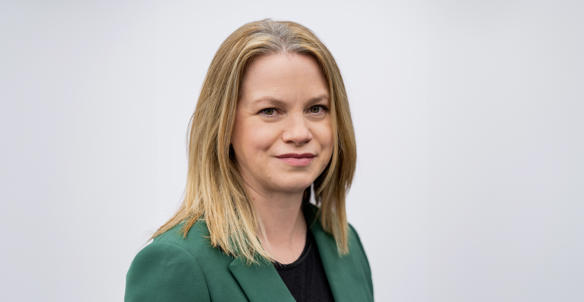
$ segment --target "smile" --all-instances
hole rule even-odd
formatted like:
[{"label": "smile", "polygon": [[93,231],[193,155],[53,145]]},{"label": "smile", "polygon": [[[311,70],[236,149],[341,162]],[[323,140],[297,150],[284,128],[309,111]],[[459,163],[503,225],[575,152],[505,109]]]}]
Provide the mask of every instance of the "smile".
[{"label": "smile", "polygon": [[305,166],[309,165],[316,155],[311,153],[305,153],[301,154],[293,153],[287,153],[289,154],[284,154],[276,156],[278,158],[282,160],[288,164],[292,166]]}]

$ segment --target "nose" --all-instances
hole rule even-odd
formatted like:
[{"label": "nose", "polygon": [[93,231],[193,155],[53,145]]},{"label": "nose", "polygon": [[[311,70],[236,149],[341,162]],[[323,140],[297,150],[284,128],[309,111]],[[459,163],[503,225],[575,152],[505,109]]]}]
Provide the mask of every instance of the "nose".
[{"label": "nose", "polygon": [[283,141],[287,143],[292,143],[298,146],[308,143],[312,138],[312,134],[305,118],[301,115],[297,116],[293,116],[289,117],[289,121],[286,125],[284,130],[282,136]]}]

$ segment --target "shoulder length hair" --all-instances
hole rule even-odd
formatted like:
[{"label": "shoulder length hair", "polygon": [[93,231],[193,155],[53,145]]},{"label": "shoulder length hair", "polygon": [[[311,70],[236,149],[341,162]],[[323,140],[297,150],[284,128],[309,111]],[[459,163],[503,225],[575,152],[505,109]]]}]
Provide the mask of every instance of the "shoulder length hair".
[{"label": "shoulder length hair", "polygon": [[[340,255],[348,253],[348,227],[345,208],[345,197],[353,178],[356,162],[356,145],[347,96],[340,71],[332,55],[322,42],[307,28],[297,23],[266,19],[245,24],[230,35],[220,46],[211,63],[204,81],[195,111],[190,120],[188,139],[188,172],[184,199],[176,214],[153,234],[152,239],[183,222],[182,231],[185,237],[192,226],[200,219],[204,220],[209,230],[211,245],[235,257],[242,257],[249,263],[257,263],[258,256],[271,260],[269,253],[263,248],[258,238],[260,223],[247,195],[230,145],[241,81],[247,66],[254,57],[270,54],[291,52],[311,56],[317,61],[328,85],[331,104],[330,108],[333,134],[333,152],[329,164],[313,183],[316,204],[320,206],[317,215],[324,230],[334,237]],[[311,191],[310,187],[305,190],[303,201],[309,202]]]}]

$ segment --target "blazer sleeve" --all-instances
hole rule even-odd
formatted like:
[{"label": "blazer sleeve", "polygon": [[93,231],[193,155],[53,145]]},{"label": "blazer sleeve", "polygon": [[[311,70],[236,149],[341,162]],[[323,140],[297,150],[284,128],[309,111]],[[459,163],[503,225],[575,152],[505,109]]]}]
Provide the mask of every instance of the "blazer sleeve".
[{"label": "blazer sleeve", "polygon": [[372,275],[370,265],[366,254],[362,244],[359,236],[357,232],[352,225],[349,224],[350,229],[354,236],[355,236],[356,240],[361,256],[360,258],[362,267],[365,273],[365,277],[367,281],[368,291],[372,298],[374,295],[372,279]]},{"label": "blazer sleeve", "polygon": [[150,244],[141,250],[136,256],[131,265],[126,277],[125,302],[156,302],[160,301],[187,302],[199,301],[203,302],[210,301],[209,293],[204,275],[198,264],[196,259],[188,252],[181,247],[175,245],[156,242]]}]

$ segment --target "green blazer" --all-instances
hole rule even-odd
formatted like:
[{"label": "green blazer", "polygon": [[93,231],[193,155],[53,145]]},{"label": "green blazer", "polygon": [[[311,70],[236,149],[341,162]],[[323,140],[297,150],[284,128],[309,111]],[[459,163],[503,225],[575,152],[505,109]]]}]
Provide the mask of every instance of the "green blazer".
[{"label": "green blazer", "polygon": [[[167,302],[196,301],[215,301],[235,302],[239,301],[264,302],[291,302],[295,300],[271,263],[267,262],[257,265],[247,265],[243,260],[225,255],[220,249],[212,247],[208,239],[209,232],[204,220],[200,220],[193,225],[185,239],[180,232],[180,224],[157,237],[137,254],[131,265],[126,277],[125,302],[134,302],[163,301]],[[313,234],[335,302],[364,302],[373,301],[373,289],[369,263],[357,233],[351,225],[349,229],[349,254],[342,256],[338,255],[335,241],[331,235],[325,232],[315,218],[316,206],[309,205],[304,212],[310,230]]]}]

